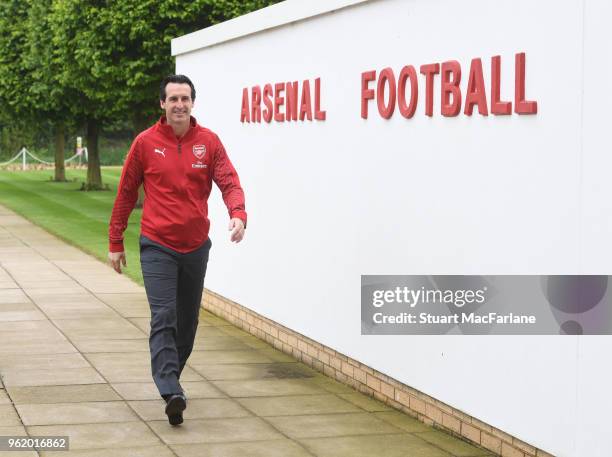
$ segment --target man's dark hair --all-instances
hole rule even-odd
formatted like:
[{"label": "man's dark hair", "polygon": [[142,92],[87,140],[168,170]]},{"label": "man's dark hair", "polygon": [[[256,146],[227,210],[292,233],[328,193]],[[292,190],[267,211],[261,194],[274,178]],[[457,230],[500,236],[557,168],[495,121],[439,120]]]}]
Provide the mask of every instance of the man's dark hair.
[{"label": "man's dark hair", "polygon": [[169,75],[161,81],[160,90],[160,100],[165,102],[166,98],[166,87],[168,83],[188,84],[191,89],[191,97],[192,101],[195,101],[196,93],[195,88],[191,80],[187,76],[183,75]]}]

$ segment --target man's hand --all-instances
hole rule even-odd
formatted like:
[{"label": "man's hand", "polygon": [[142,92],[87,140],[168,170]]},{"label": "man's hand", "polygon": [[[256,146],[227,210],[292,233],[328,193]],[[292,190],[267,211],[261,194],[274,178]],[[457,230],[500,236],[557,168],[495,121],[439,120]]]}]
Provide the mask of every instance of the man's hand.
[{"label": "man's hand", "polygon": [[124,267],[127,265],[126,260],[125,252],[109,252],[108,256],[109,262],[112,267],[117,273],[121,274],[122,272],[121,267],[121,263]]},{"label": "man's hand", "polygon": [[231,218],[228,229],[231,233],[231,241],[237,243],[243,239],[245,231],[244,225],[243,221],[239,218]]}]

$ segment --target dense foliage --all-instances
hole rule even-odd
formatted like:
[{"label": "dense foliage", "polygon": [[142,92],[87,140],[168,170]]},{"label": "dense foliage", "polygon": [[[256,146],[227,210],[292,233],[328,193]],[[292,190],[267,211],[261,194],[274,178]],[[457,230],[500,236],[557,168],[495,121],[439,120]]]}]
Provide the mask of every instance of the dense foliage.
[{"label": "dense foliage", "polygon": [[[25,144],[41,133],[50,141],[54,138],[57,164],[63,163],[64,140],[67,131],[84,131],[90,159],[86,185],[90,189],[102,188],[98,145],[100,133],[110,127],[121,130],[128,126],[135,132],[140,131],[160,113],[157,98],[159,81],[174,70],[174,60],[169,52],[171,39],[264,7],[277,2],[272,0],[1,0],[0,8],[0,141],[11,141],[10,147]],[[55,178],[63,179],[63,169]],[[21,137],[18,142],[13,138],[16,133]]]}]

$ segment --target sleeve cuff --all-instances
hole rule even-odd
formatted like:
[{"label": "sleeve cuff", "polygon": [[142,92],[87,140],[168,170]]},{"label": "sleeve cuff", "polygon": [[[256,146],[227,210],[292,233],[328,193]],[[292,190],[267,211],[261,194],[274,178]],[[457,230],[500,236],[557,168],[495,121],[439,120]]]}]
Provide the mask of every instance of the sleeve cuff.
[{"label": "sleeve cuff", "polygon": [[124,246],[123,241],[116,242],[110,241],[109,244],[109,252],[123,252],[124,250]]},{"label": "sleeve cuff", "polygon": [[240,211],[235,211],[231,213],[230,218],[238,218],[242,220],[246,229],[247,225],[247,213],[244,211],[242,211],[238,210]]}]

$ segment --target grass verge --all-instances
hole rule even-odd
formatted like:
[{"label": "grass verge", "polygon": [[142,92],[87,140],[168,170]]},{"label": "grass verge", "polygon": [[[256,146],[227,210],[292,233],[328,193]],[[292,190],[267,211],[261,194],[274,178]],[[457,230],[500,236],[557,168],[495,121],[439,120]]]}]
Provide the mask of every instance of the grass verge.
[{"label": "grass verge", "polygon": [[[108,225],[121,172],[121,167],[102,167],[102,178],[104,183],[109,185],[111,191],[85,192],[79,190],[86,177],[86,170],[66,169],[67,183],[52,182],[53,170],[12,171],[0,170],[0,203],[56,236],[105,262],[108,254]],[[143,284],[139,258],[138,238],[140,230],[141,210],[136,209],[132,212],[124,238],[128,266],[123,272],[138,283]]]}]

